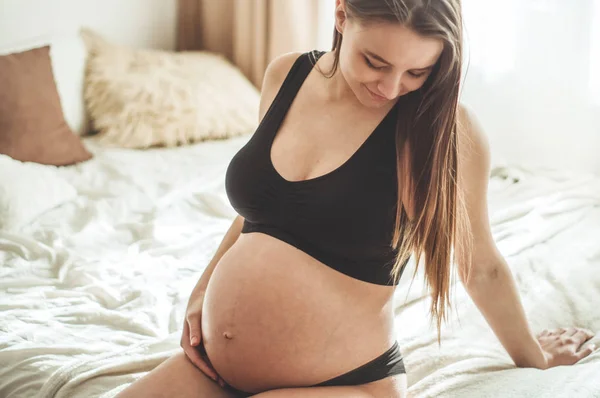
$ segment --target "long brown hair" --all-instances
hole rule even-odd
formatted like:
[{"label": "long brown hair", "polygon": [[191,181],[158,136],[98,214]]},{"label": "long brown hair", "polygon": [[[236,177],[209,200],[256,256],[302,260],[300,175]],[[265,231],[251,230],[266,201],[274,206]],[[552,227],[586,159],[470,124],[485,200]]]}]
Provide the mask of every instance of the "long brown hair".
[{"label": "long brown hair", "polygon": [[[390,22],[402,24],[422,36],[440,39],[444,42],[443,50],[429,77],[421,88],[398,98],[398,117],[396,130],[398,182],[398,203],[393,237],[391,246],[399,251],[392,272],[393,280],[397,282],[404,263],[413,255],[417,265],[413,278],[416,274],[422,256],[424,256],[425,278],[431,292],[430,320],[436,319],[439,345],[441,341],[441,325],[451,308],[450,291],[453,263],[459,262],[467,277],[471,266],[472,237],[462,193],[457,183],[459,163],[457,118],[462,62],[462,21],[460,0],[346,0],[346,15],[348,19],[355,19],[362,23],[377,22]],[[338,67],[342,35],[334,28],[333,50],[335,57],[330,75],[332,77]],[[403,198],[409,198],[414,210],[414,217],[409,218],[403,203]],[[407,160],[403,155],[405,148],[411,156]]]}]

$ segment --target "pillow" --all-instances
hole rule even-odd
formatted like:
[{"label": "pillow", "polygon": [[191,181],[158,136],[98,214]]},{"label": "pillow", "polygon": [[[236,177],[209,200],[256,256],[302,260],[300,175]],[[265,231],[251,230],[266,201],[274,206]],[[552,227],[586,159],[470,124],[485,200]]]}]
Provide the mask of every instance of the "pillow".
[{"label": "pillow", "polygon": [[153,146],[171,146],[212,139],[223,139],[253,132],[257,125],[260,96],[257,89],[246,79],[240,71],[221,56],[207,52],[171,52],[159,50],[133,49],[109,43],[90,30],[82,29],[82,36],[88,48],[88,62],[86,67],[84,96],[93,129],[97,131],[96,139],[105,144],[130,148],[145,148]]},{"label": "pillow", "polygon": [[0,49],[0,55],[26,51],[37,47],[50,46],[50,56],[54,78],[59,96],[65,120],[73,132],[79,135],[84,135],[89,131],[83,96],[83,89],[85,65],[87,53],[85,45],[81,37],[77,31],[64,31],[62,32],[30,39],[24,42],[14,43]]},{"label": "pillow", "polygon": [[49,53],[51,47],[45,46],[25,51],[0,56],[0,127],[0,153],[8,155],[18,160],[34,162],[51,165],[67,165],[90,159],[92,155],[86,150],[79,138],[71,130],[65,121],[52,70]]},{"label": "pillow", "polygon": [[0,229],[14,231],[23,227],[45,212],[77,197],[77,193],[74,187],[58,175],[55,166],[50,166],[18,161],[4,155],[0,155],[0,206]]}]

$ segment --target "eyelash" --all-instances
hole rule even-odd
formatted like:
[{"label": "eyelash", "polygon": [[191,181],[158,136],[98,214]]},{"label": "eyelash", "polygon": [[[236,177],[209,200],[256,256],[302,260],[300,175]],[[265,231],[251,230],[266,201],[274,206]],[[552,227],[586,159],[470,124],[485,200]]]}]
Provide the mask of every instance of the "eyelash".
[{"label": "eyelash", "polygon": [[377,67],[372,64],[368,57],[364,56],[365,61],[367,65],[371,68],[376,70],[380,70],[386,67]]},{"label": "eyelash", "polygon": [[[385,66],[383,67],[377,67],[372,64],[368,57],[364,56],[364,59],[369,68],[376,70],[381,70],[385,68]],[[409,74],[414,78],[419,78],[425,75],[426,72],[420,73],[421,74],[416,74],[412,72],[409,71]]]}]

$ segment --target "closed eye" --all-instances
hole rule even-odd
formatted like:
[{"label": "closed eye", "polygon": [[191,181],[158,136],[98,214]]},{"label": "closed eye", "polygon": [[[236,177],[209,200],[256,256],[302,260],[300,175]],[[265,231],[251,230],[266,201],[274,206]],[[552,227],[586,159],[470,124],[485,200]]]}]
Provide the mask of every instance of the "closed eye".
[{"label": "closed eye", "polygon": [[410,71],[409,72],[409,73],[411,76],[415,78],[419,78],[425,75],[428,72],[423,72],[417,73]]},{"label": "closed eye", "polygon": [[370,68],[377,70],[381,70],[385,68],[385,66],[379,67],[375,66],[369,59],[367,56],[363,56],[366,63]]},{"label": "closed eye", "polygon": [[[384,66],[378,67],[373,64],[368,57],[363,55],[365,62],[368,66],[370,68],[376,70],[381,70],[386,68],[386,66]],[[408,71],[409,75],[414,78],[419,78],[426,75],[427,71],[420,72],[416,72]]]}]

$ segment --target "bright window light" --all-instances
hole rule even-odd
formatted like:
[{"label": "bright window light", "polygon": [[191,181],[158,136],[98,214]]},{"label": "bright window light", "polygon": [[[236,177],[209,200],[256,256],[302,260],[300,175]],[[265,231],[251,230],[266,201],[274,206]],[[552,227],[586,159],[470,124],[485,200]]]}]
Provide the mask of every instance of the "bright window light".
[{"label": "bright window light", "polygon": [[332,45],[333,37],[333,33],[335,18],[334,14],[335,12],[335,0],[320,0],[319,5],[318,41],[317,45],[319,50],[330,50]]},{"label": "bright window light", "polygon": [[515,65],[516,48],[518,40],[517,36],[519,32],[518,21],[518,15],[514,12],[519,9],[514,4],[516,0],[506,0],[502,2],[495,2],[476,0],[463,0],[463,10],[466,44],[471,66],[478,68],[489,81],[497,78],[501,78],[503,74],[511,71]]},{"label": "bright window light", "polygon": [[596,105],[600,105],[600,25],[600,0],[594,0],[592,11],[591,29],[590,48],[590,69],[589,84],[592,100]]}]

